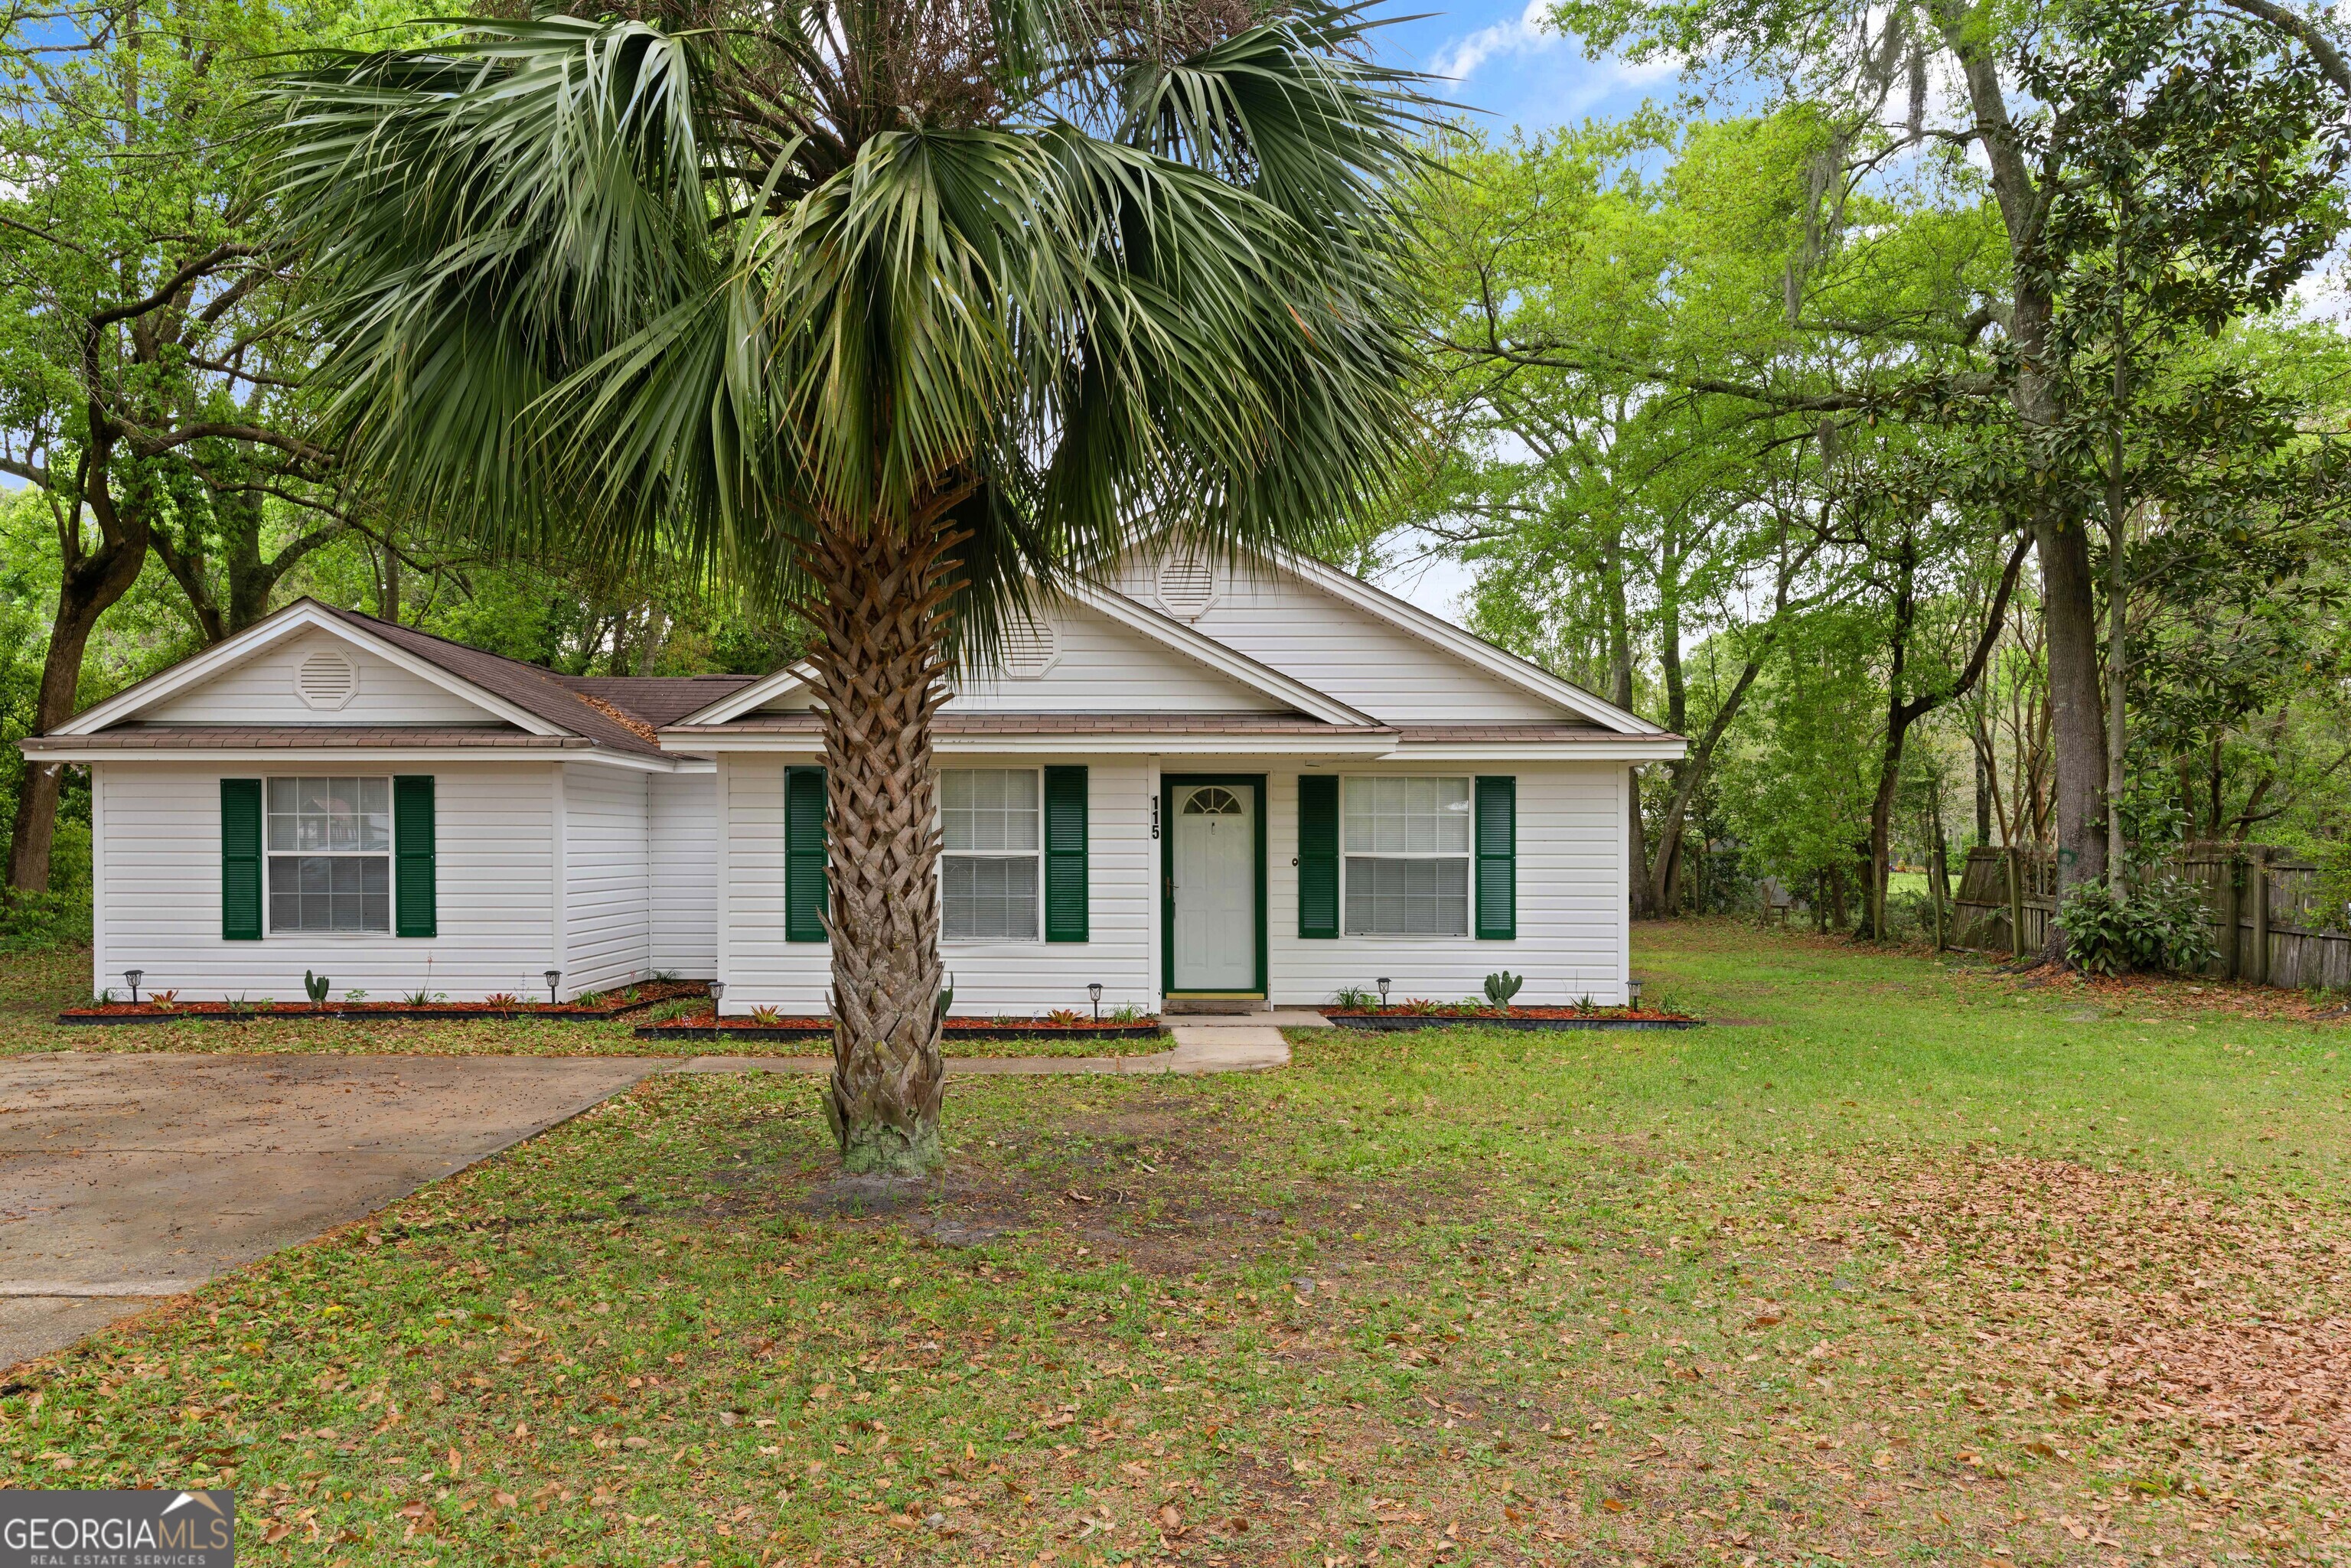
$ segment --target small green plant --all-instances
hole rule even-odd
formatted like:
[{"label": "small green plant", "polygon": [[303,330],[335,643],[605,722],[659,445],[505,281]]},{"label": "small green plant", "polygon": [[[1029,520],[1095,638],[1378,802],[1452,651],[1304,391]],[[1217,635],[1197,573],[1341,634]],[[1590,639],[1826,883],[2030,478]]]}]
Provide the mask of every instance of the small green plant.
[{"label": "small green plant", "polygon": [[642,999],[642,992],[639,987],[632,984],[621,993],[622,999],[632,1002]]},{"label": "small green plant", "polygon": [[1573,1005],[1573,1010],[1580,1014],[1592,1014],[1600,1010],[1593,997],[1587,993],[1578,998]]},{"label": "small green plant", "polygon": [[2195,972],[2218,956],[2199,890],[2185,879],[2168,875],[2151,879],[2119,902],[2104,883],[2085,883],[2074,887],[2055,915],[2070,962],[2087,972],[2111,976],[2131,971]]},{"label": "small green plant", "polygon": [[1085,1016],[1073,1009],[1060,1009],[1049,1010],[1044,1021],[1056,1027],[1075,1027],[1086,1021]]},{"label": "small green plant", "polygon": [[1343,987],[1333,993],[1332,1005],[1335,1010],[1349,1011],[1369,1011],[1375,1008],[1378,999],[1374,992],[1363,987]]},{"label": "small green plant", "polygon": [[150,996],[153,1005],[162,1009],[170,1010],[177,1004],[177,989],[156,990]]},{"label": "small green plant", "polygon": [[116,1000],[114,991],[110,988],[101,988],[94,994],[94,1005],[102,1006],[110,1005]]},{"label": "small green plant", "polygon": [[779,1009],[771,1006],[754,1008],[749,1016],[749,1021],[757,1027],[777,1027],[783,1021]]},{"label": "small green plant", "polygon": [[679,971],[665,969],[655,969],[649,972],[646,978],[649,983],[674,983],[684,978]]},{"label": "small green plant", "polygon": [[322,1005],[329,993],[330,982],[328,977],[306,969],[304,982],[306,992],[314,1006]]},{"label": "small green plant", "polygon": [[1105,1021],[1122,1025],[1140,1023],[1147,1019],[1150,1016],[1145,1009],[1136,1004],[1130,1003],[1119,1006],[1107,1015]]},{"label": "small green plant", "polygon": [[692,998],[679,998],[660,1003],[649,1009],[645,1016],[648,1021],[653,1023],[669,1022],[699,1011],[706,1005]]},{"label": "small green plant", "polygon": [[1508,1013],[1512,1000],[1524,986],[1524,977],[1505,970],[1486,976],[1483,985],[1484,995],[1489,1003]]},{"label": "small green plant", "polygon": [[485,998],[486,1005],[503,1008],[514,1008],[521,1005],[521,998],[513,993],[499,992],[491,994]]},{"label": "small green plant", "polygon": [[421,988],[405,995],[401,998],[406,1006],[423,1007],[431,1005],[436,998],[435,995]]},{"label": "small green plant", "polygon": [[272,1011],[277,1005],[276,998],[266,997],[255,1002],[255,1009],[258,1011]]},{"label": "small green plant", "polygon": [[591,990],[580,993],[575,997],[572,1006],[580,1008],[591,1009],[601,1006],[604,1001],[604,993]]}]

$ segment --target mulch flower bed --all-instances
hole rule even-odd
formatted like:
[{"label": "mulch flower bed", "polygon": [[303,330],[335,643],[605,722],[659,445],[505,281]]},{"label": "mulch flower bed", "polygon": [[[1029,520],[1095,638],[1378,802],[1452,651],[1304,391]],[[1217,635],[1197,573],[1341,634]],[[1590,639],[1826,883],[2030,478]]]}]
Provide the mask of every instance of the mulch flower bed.
[{"label": "mulch flower bed", "polygon": [[[695,1015],[635,1028],[633,1035],[644,1039],[771,1040],[778,1041],[831,1040],[833,1024],[826,1018],[737,1015],[719,1018],[706,1011]],[[1019,1019],[952,1017],[945,1020],[944,1032],[950,1038],[1000,1040],[1052,1037],[1073,1039],[1129,1039],[1158,1037],[1165,1031],[1157,1017],[1125,1022],[1093,1022],[1090,1018]]]},{"label": "mulch flower bed", "polygon": [[1322,1015],[1337,1027],[1375,1032],[1398,1031],[1469,1024],[1510,1030],[1545,1031],[1569,1030],[1678,1030],[1700,1027],[1704,1020],[1650,1009],[1551,1007],[1462,1007],[1418,1009],[1406,1006],[1378,1009],[1322,1008]]},{"label": "mulch flower bed", "polygon": [[599,994],[592,1003],[578,998],[567,1002],[477,1001],[331,1000],[315,1005],[305,999],[270,1003],[212,1001],[120,1001],[70,1008],[57,1014],[57,1023],[72,1025],[130,1025],[195,1020],[240,1022],[284,1019],[319,1019],[347,1020],[501,1020],[531,1019],[559,1021],[586,1021],[614,1019],[664,1001],[706,995],[705,981],[646,981]]}]

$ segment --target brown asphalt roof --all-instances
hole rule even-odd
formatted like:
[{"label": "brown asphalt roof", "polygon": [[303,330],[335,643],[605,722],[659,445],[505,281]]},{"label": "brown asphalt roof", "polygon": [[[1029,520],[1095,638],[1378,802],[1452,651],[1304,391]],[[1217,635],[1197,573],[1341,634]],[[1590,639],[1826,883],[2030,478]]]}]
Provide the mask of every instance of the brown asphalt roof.
[{"label": "brown asphalt roof", "polygon": [[571,677],[360,612],[321,605],[322,610],[539,717],[600,745],[634,753],[661,755],[658,744],[638,726],[649,727],[702,706],[753,679],[747,676],[693,677]]},{"label": "brown asphalt roof", "polygon": [[714,674],[682,677],[592,676],[553,675],[554,679],[569,689],[604,701],[654,727],[668,725],[763,678],[748,674]]}]

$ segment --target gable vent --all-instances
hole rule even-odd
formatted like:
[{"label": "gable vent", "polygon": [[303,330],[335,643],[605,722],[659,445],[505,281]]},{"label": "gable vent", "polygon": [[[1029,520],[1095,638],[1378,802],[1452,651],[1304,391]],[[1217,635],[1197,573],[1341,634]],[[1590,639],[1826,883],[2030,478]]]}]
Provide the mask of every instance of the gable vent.
[{"label": "gable vent", "polygon": [[345,654],[333,651],[320,651],[303,660],[295,676],[298,694],[305,704],[313,710],[337,710],[345,706],[355,695],[358,682],[356,667]]},{"label": "gable vent", "polygon": [[1050,623],[1035,624],[1023,622],[1007,626],[1002,636],[1001,661],[1007,677],[1017,680],[1038,680],[1050,669],[1059,655],[1058,638]]},{"label": "gable vent", "polygon": [[1156,597],[1169,614],[1184,619],[1193,619],[1207,611],[1215,598],[1215,578],[1212,564],[1198,556],[1170,557],[1159,569]]}]

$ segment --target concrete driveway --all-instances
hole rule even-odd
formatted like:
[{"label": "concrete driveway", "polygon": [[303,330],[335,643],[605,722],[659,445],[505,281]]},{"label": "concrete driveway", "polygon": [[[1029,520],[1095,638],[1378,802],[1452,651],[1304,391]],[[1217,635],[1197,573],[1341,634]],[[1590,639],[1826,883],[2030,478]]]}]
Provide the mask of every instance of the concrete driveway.
[{"label": "concrete driveway", "polygon": [[636,1059],[66,1054],[0,1058],[0,1368],[54,1351],[160,1298],[189,1291],[215,1275],[351,1220],[582,1111],[672,1063]]}]

